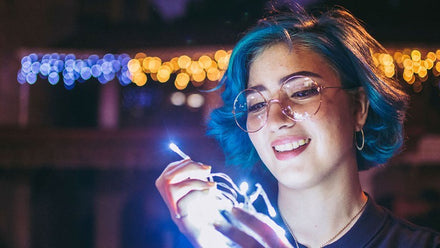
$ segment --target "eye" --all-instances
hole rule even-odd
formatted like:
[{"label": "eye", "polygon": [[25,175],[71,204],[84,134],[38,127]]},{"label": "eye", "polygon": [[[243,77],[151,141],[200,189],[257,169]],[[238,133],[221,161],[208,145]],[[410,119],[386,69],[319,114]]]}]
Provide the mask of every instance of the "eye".
[{"label": "eye", "polygon": [[308,99],[318,95],[319,93],[319,89],[316,87],[313,87],[309,88],[303,89],[293,92],[290,96],[290,98],[301,100],[302,99]]},{"label": "eye", "polygon": [[248,112],[251,113],[256,113],[263,110],[267,105],[267,103],[265,102],[257,102],[259,103],[252,104],[248,104]]}]

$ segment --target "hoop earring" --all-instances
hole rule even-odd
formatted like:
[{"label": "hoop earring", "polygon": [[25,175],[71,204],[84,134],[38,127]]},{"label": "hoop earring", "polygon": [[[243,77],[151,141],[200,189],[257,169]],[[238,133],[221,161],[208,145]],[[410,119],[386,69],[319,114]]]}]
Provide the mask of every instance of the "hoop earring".
[{"label": "hoop earring", "polygon": [[358,141],[356,133],[358,132],[355,132],[355,145],[357,149],[357,150],[361,151],[364,147],[364,143],[365,141],[363,129],[361,128],[360,132],[362,137],[362,142],[360,146],[358,145]]}]

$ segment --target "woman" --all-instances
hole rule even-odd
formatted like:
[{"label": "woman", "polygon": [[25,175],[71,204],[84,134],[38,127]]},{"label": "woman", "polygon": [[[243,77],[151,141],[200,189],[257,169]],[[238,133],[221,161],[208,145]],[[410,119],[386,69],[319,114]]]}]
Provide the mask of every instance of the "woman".
[{"label": "woman", "polygon": [[[287,13],[275,12],[261,21],[241,39],[233,50],[228,69],[222,81],[225,87],[222,97],[224,105],[211,113],[208,134],[216,138],[224,149],[228,163],[240,166],[252,166],[260,159],[278,182],[278,207],[293,247],[440,247],[440,238],[438,233],[410,224],[397,218],[374,202],[361,188],[358,172],[384,163],[398,151],[402,143],[402,125],[408,98],[397,82],[387,77],[373,64],[372,52],[385,52],[384,48],[366,32],[358,20],[345,10],[337,8],[316,16],[297,10]],[[156,184],[180,230],[197,246],[197,227],[191,226],[183,217],[192,199],[205,195],[215,184],[189,177],[195,171],[208,174],[210,167],[187,159],[170,164],[158,179]],[[255,232],[252,238],[236,226],[217,225],[218,230],[244,247],[252,247],[250,239],[269,247],[282,247],[286,246],[273,230],[253,216],[239,209],[224,214],[228,219],[246,226]],[[188,178],[176,181],[175,177]]]}]

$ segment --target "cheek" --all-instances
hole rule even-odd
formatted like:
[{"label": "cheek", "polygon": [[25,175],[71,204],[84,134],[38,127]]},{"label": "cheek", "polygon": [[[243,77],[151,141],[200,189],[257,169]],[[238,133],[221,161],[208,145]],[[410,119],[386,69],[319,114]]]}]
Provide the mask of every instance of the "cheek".
[{"label": "cheek", "polygon": [[353,102],[345,95],[336,100],[332,99],[326,99],[323,103],[320,110],[317,114],[318,118],[326,120],[328,126],[332,126],[336,128],[350,128],[350,130],[354,128],[355,116],[352,107]]},{"label": "cheek", "polygon": [[324,137],[328,137],[329,142],[335,142],[352,143],[352,135],[354,132],[355,125],[354,124],[355,120],[354,116],[351,111],[351,108],[348,101],[342,101],[338,103],[330,102],[320,110],[317,114],[316,118],[312,124],[314,129],[318,129],[322,133]]},{"label": "cheek", "polygon": [[248,134],[253,146],[254,146],[256,150],[260,157],[262,157],[263,151],[264,151],[265,143],[264,135],[262,134],[262,130],[258,131],[260,132],[254,133],[250,133]]},{"label": "cheek", "polygon": [[250,139],[252,144],[257,150],[258,152],[258,144],[259,144],[258,140],[258,136],[257,134],[253,134],[249,133],[248,135]]}]

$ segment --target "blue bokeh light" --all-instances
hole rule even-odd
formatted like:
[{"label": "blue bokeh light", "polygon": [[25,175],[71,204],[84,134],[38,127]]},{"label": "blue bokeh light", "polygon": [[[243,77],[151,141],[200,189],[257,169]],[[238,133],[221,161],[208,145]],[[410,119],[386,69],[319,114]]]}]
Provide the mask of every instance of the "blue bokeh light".
[{"label": "blue bokeh light", "polygon": [[30,84],[34,84],[37,80],[37,75],[33,73],[28,73],[26,76],[26,81]]},{"label": "blue bokeh light", "polygon": [[75,60],[76,58],[77,57],[73,54],[68,54],[65,56],[65,60],[64,58],[65,61],[70,60]]},{"label": "blue bokeh light", "polygon": [[109,62],[115,60],[115,56],[113,54],[107,53],[109,54],[105,54],[103,58],[105,61]]},{"label": "blue bokeh light", "polygon": [[49,63],[43,63],[42,65],[41,63],[40,69],[40,73],[44,76],[50,75],[49,74],[51,70],[51,67]]},{"label": "blue bokeh light", "polygon": [[38,60],[38,55],[35,53],[33,53],[29,55],[29,57],[32,63],[33,62],[34,62]]},{"label": "blue bokeh light", "polygon": [[96,78],[100,76],[102,72],[101,67],[101,66],[96,64],[92,66],[91,70],[92,76]]},{"label": "blue bokeh light", "polygon": [[37,62],[33,62],[31,66],[31,69],[32,73],[37,74],[39,73],[40,69],[40,62],[36,61]]},{"label": "blue bokeh light", "polygon": [[98,81],[102,84],[106,84],[107,82],[107,80],[104,75],[106,74],[102,74],[98,77]]},{"label": "blue bokeh light", "polygon": [[26,76],[20,69],[19,72],[17,74],[17,81],[21,84],[27,83],[26,82]]},{"label": "blue bokeh light", "polygon": [[91,70],[89,67],[85,67],[81,68],[81,74],[80,72],[81,78],[83,78],[85,80],[86,80],[90,79],[92,75]]},{"label": "blue bokeh light", "polygon": [[108,74],[112,72],[113,68],[112,64],[108,62],[104,62],[101,66],[102,71],[104,74]]},{"label": "blue bokeh light", "polygon": [[75,80],[72,72],[69,72],[65,74],[63,78],[64,83],[65,85],[69,85],[69,86],[74,84]]},{"label": "blue bokeh light", "polygon": [[37,81],[38,77],[49,81],[50,84],[57,84],[62,79],[66,88],[70,89],[75,86],[76,81],[81,83],[91,79],[92,77],[97,79],[100,83],[104,84],[117,78],[121,85],[127,85],[131,83],[130,76],[127,65],[131,59],[128,54],[115,54],[107,53],[101,58],[96,54],[90,54],[86,59],[81,59],[74,54],[54,53],[42,54],[32,53],[25,56],[21,59],[21,67],[17,74],[17,81],[21,84],[26,83],[33,84]]},{"label": "blue bokeh light", "polygon": [[59,74],[55,72],[51,72],[48,77],[48,80],[50,84],[54,85],[58,83],[59,79]]}]

